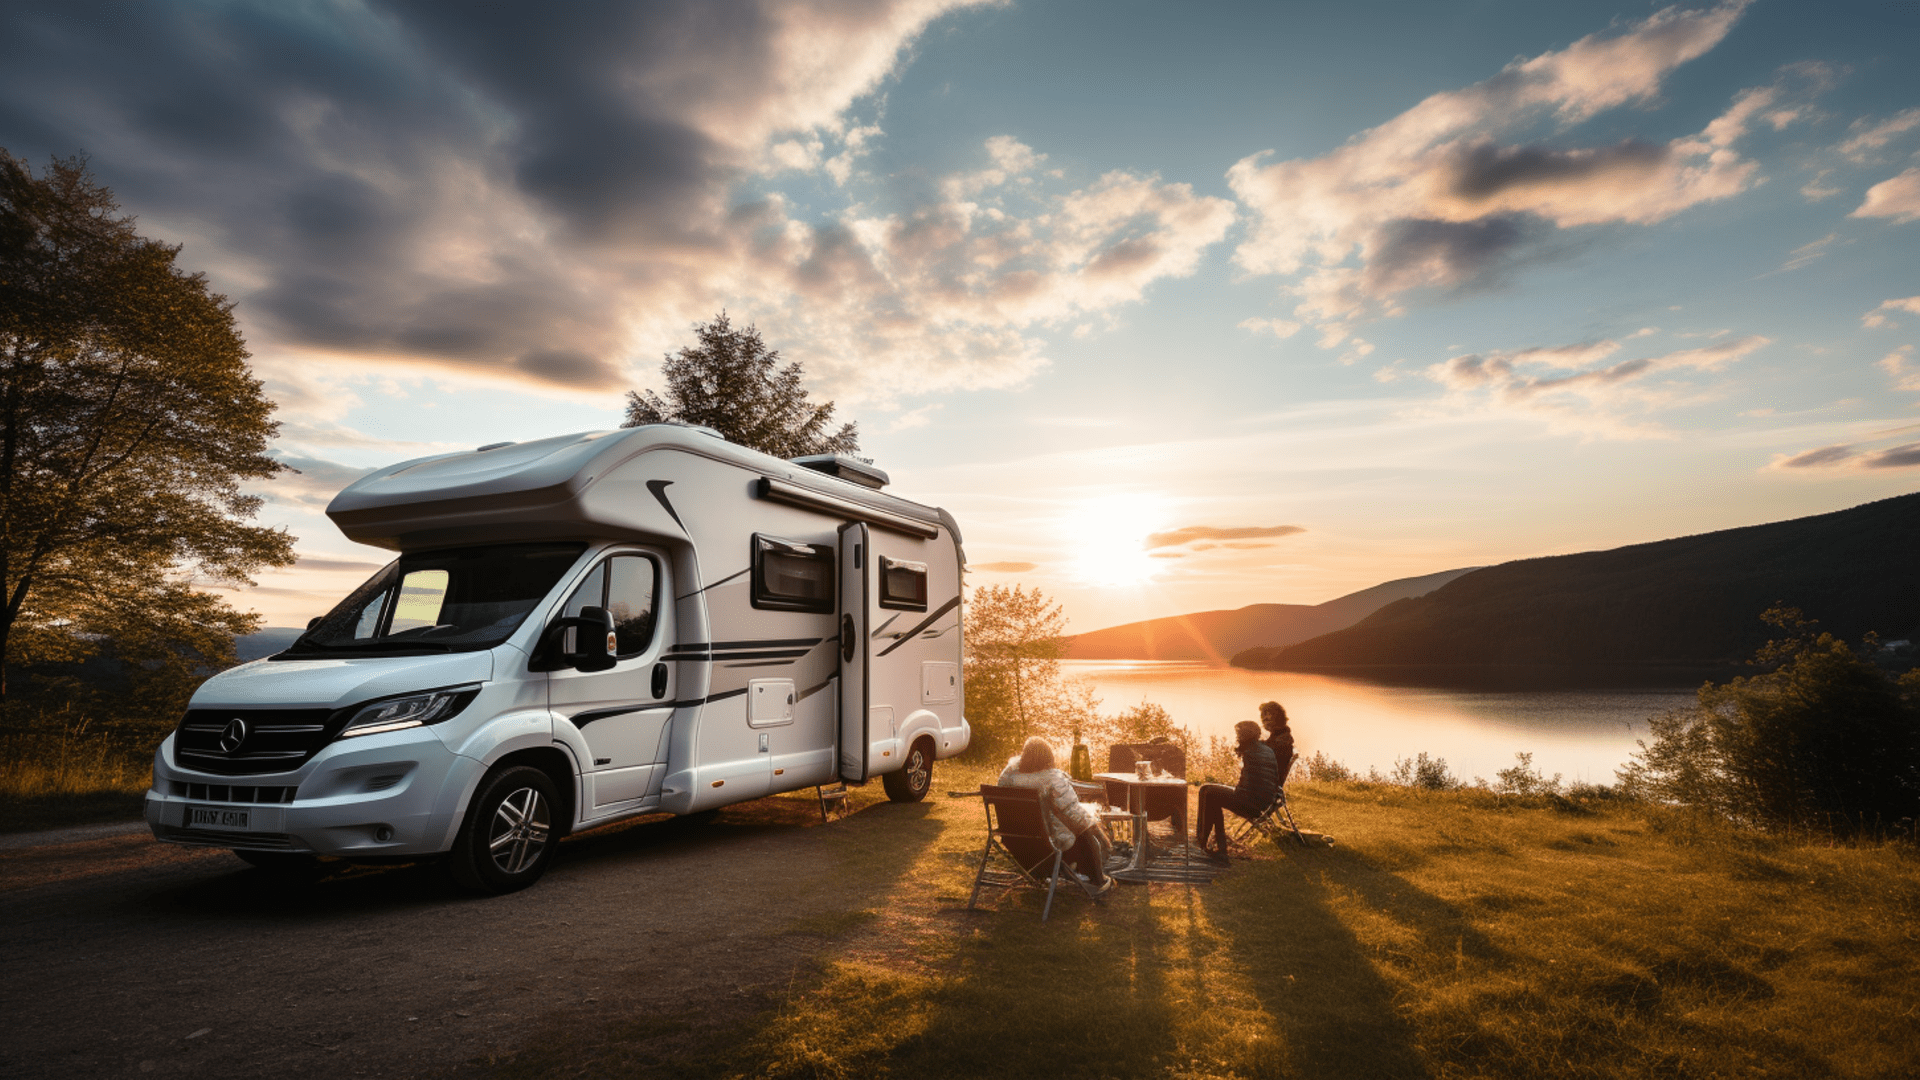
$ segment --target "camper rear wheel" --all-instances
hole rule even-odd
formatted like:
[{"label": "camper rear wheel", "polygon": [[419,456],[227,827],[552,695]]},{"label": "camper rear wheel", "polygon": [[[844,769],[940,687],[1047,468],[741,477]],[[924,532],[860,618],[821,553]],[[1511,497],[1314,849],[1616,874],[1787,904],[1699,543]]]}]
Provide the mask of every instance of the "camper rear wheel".
[{"label": "camper rear wheel", "polygon": [[883,776],[883,787],[890,801],[900,803],[920,802],[930,792],[934,754],[931,741],[923,739],[914,743],[909,750],[901,769]]},{"label": "camper rear wheel", "polygon": [[544,873],[558,840],[552,819],[557,802],[552,781],[544,771],[528,766],[511,766],[491,772],[480,782],[449,856],[447,868],[458,884],[483,893],[502,894],[530,886]]}]

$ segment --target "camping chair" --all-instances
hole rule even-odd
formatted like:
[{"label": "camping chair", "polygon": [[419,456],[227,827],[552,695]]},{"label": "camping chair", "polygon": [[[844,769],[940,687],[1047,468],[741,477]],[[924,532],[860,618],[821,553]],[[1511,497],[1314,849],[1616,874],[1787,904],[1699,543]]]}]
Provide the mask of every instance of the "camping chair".
[{"label": "camping chair", "polygon": [[1244,844],[1256,833],[1278,843],[1284,831],[1288,831],[1304,846],[1309,846],[1292,815],[1286,798],[1285,785],[1293,763],[1297,758],[1297,754],[1289,759],[1281,773],[1281,783],[1273,800],[1259,813],[1250,819],[1245,819],[1229,833],[1231,841]]},{"label": "camping chair", "polygon": [[[1057,886],[1063,880],[1075,885],[1092,900],[1098,895],[1064,864],[1064,854],[1054,848],[1047,827],[1046,814],[1036,789],[982,785],[980,791],[987,816],[988,832],[982,860],[967,907],[973,909],[983,886],[1011,889],[1027,885],[1048,890],[1041,921],[1047,921]],[[996,851],[1012,866],[1011,870],[991,868]]]}]

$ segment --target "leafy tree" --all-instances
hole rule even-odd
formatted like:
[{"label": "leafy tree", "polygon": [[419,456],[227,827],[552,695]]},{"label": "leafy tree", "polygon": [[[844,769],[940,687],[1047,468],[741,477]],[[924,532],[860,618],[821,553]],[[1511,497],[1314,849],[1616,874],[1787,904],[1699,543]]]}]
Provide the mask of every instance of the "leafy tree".
[{"label": "leafy tree", "polygon": [[1644,743],[1619,778],[1628,791],[1770,828],[1817,822],[1845,831],[1879,820],[1889,824],[1920,813],[1920,673],[1896,679],[1833,635],[1820,632],[1794,608],[1773,608],[1762,619],[1785,633],[1761,649],[1755,661],[1773,670],[1700,689],[1696,704],[1652,720],[1653,744]]},{"label": "leafy tree", "polygon": [[783,458],[832,453],[855,454],[858,450],[857,425],[849,423],[830,433],[835,404],[811,402],[803,386],[803,369],[797,361],[780,367],[778,350],[769,350],[755,327],[735,328],[724,311],[709,322],[695,326],[699,344],[665,357],[662,370],[668,385],[665,399],[651,391],[628,391],[624,427],[672,421],[711,427],[729,441]]},{"label": "leafy tree", "polygon": [[990,753],[1011,753],[1032,734],[1060,734],[1058,719],[1082,711],[1090,703],[1069,698],[1073,689],[1062,678],[1058,662],[1064,651],[1067,620],[1061,607],[1039,590],[995,585],[973,589],[964,610],[966,653],[966,714],[974,730],[976,742]]},{"label": "leafy tree", "polygon": [[189,573],[236,585],[258,568],[292,563],[292,537],[248,522],[262,501],[241,491],[242,480],[272,478],[282,467],[264,453],[276,428],[226,299],[210,290],[204,277],[176,267],[179,248],[143,238],[79,160],[54,160],[38,177],[25,162],[0,149],[0,578],[0,652],[7,665],[81,660],[107,647],[131,668],[186,684],[196,666],[232,662],[232,636],[256,627],[258,619],[190,586]]}]

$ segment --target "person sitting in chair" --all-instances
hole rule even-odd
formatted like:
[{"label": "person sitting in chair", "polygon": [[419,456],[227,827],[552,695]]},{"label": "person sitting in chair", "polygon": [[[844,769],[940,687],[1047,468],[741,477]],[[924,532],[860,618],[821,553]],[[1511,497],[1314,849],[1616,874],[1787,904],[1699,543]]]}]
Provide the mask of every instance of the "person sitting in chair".
[{"label": "person sitting in chair", "polygon": [[1295,746],[1286,711],[1282,705],[1273,700],[1259,706],[1260,722],[1269,734],[1262,742],[1274,753],[1282,786],[1286,781],[1289,765],[1295,754]]},{"label": "person sitting in chair", "polygon": [[1020,754],[1009,760],[996,782],[998,786],[1029,788],[1039,790],[1054,848],[1064,853],[1066,860],[1098,891],[1105,891],[1112,884],[1105,871],[1105,862],[1111,851],[1111,842],[1093,810],[1080,802],[1069,777],[1057,767],[1054,750],[1046,739],[1036,736],[1026,741]]},{"label": "person sitting in chair", "polygon": [[[1236,785],[1206,784],[1200,787],[1198,798],[1198,830],[1195,840],[1212,860],[1223,863],[1227,860],[1227,836],[1223,811],[1230,810],[1244,818],[1253,819],[1269,806],[1279,789],[1280,781],[1273,751],[1260,740],[1261,727],[1253,721],[1239,721],[1235,727],[1237,743],[1235,751],[1241,758],[1240,773]],[[1209,845],[1208,840],[1214,833],[1218,836],[1217,845]]]}]

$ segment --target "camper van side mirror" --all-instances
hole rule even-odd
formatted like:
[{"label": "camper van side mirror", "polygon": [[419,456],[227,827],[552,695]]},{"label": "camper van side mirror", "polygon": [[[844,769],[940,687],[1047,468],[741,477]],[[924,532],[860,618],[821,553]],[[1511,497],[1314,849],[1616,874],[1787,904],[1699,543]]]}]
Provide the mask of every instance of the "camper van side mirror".
[{"label": "camper van side mirror", "polygon": [[582,609],[579,619],[580,625],[576,638],[576,650],[566,658],[577,671],[596,672],[611,669],[617,661],[615,627],[611,614],[604,608],[588,606]]},{"label": "camper van side mirror", "polygon": [[[612,669],[617,661],[613,618],[605,608],[588,606],[582,609],[579,616],[559,619],[547,627],[545,644],[548,655],[556,656],[560,664],[584,672],[597,672]],[[562,652],[565,630],[575,630],[575,649]]]}]

